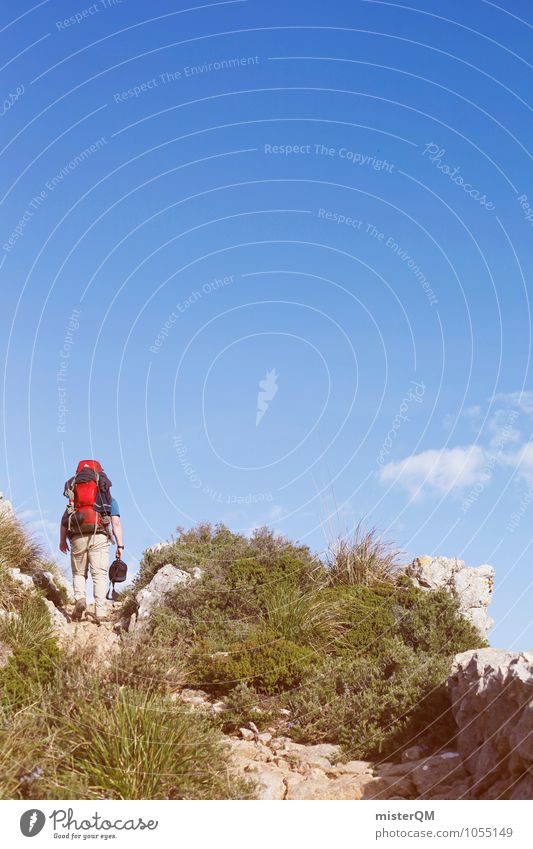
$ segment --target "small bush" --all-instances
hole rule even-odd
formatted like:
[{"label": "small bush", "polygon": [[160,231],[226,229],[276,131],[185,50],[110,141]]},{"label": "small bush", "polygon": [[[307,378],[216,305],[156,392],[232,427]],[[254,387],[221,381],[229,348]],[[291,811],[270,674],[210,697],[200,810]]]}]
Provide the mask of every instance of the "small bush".
[{"label": "small bush", "polygon": [[208,655],[203,651],[193,653],[191,658],[192,670],[191,675],[202,676],[194,683],[198,686],[212,686],[216,689],[227,692],[240,682],[248,683],[258,692],[268,694],[279,693],[296,685],[301,681],[317,657],[313,651],[282,638],[278,638],[267,630],[256,630],[245,643],[229,645],[227,652]]},{"label": "small bush", "polygon": [[274,719],[277,715],[277,711],[264,704],[267,700],[245,681],[234,687],[225,698],[225,710],[219,717],[221,726],[226,733],[234,731],[251,721],[261,728]]},{"label": "small bush", "polygon": [[[416,738],[432,720],[421,707],[426,693],[439,685],[447,673],[450,664],[444,659],[437,663],[435,657],[419,655],[396,638],[384,642],[379,659],[358,658],[350,662],[342,659],[333,660],[321,670],[310,684],[290,697],[289,703],[295,714],[294,736],[302,741],[324,740],[340,743],[349,758],[377,758],[396,752]],[[416,715],[416,728],[412,716]]]}]

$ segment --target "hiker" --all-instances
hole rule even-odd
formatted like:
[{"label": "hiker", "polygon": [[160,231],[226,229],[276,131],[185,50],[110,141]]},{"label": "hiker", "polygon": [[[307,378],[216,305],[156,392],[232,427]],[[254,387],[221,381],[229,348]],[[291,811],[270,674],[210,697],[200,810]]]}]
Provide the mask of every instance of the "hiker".
[{"label": "hiker", "polygon": [[111,482],[98,461],[88,460],[79,462],[75,475],[66,482],[64,492],[69,501],[60,524],[60,550],[66,554],[70,547],[75,603],[73,619],[80,620],[86,608],[86,582],[90,566],[95,603],[95,617],[98,624],[107,621],[107,610],[106,593],[108,580],[109,546],[114,537],[116,544],[116,559],[121,561],[124,548],[118,502],[110,495]]}]

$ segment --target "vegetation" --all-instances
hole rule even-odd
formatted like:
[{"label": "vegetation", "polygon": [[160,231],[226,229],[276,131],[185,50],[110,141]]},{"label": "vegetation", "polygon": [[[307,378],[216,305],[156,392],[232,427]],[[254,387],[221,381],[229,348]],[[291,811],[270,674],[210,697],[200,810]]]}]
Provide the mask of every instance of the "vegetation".
[{"label": "vegetation", "polygon": [[479,633],[459,614],[457,601],[444,591],[426,593],[414,588],[398,569],[398,552],[373,531],[358,527],[353,537],[333,545],[325,562],[318,561],[305,546],[299,546],[262,528],[249,538],[231,532],[223,526],[202,525],[181,534],[161,551],[146,553],[135,590],[146,584],[161,565],[171,563],[189,571],[200,566],[201,578],[177,588],[152,616],[150,646],[159,646],[165,665],[177,671],[170,685],[202,688],[230,701],[230,710],[224,720],[226,729],[250,719],[260,725],[271,721],[283,708],[291,710],[290,735],[302,742],[340,742],[347,757],[378,758],[402,749],[422,736],[434,745],[447,740],[449,710],[443,686],[453,654],[481,645]]},{"label": "vegetation", "polygon": [[[128,645],[112,668],[96,663],[91,649],[63,651],[55,640],[41,589],[24,587],[12,577],[8,564],[14,563],[29,575],[40,561],[31,561],[29,550],[35,558],[41,551],[25,538],[19,523],[3,523],[0,538],[0,789],[1,799],[104,799],[178,799],[247,798],[251,793],[250,784],[235,780],[227,769],[227,756],[220,733],[213,722],[170,699],[164,673],[169,671],[167,659],[155,643],[142,649]],[[17,552],[17,539],[23,548]]]},{"label": "vegetation", "polygon": [[[124,637],[121,650],[111,665],[96,664],[90,651],[60,649],[51,631],[42,588],[21,588],[8,568],[12,563],[29,575],[42,555],[16,523],[0,530],[0,679],[0,798],[244,798],[252,793],[250,786],[231,778],[220,730],[230,731],[251,720],[260,727],[274,724],[300,742],[340,742],[346,758],[383,758],[422,738],[436,745],[447,742],[452,729],[444,686],[453,654],[481,645],[479,634],[459,613],[456,600],[443,591],[428,593],[415,589],[397,568],[397,552],[374,533],[359,528],[353,538],[334,546],[323,563],[306,548],[263,529],[247,537],[208,524],[183,532],[161,551],[147,551],[133,589],[124,598],[124,610],[135,610],[134,592],[146,585],[160,567],[171,562],[195,575],[196,580],[178,586],[153,613],[146,633]],[[199,688],[224,699],[229,709],[213,720],[171,696],[182,687]]]}]

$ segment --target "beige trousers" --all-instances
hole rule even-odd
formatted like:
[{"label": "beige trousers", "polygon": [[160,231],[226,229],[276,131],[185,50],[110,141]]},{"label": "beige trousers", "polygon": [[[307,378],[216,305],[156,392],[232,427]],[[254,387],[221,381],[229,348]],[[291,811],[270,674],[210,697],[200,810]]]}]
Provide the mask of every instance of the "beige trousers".
[{"label": "beige trousers", "polygon": [[97,617],[106,617],[107,607],[106,595],[108,586],[109,550],[109,540],[106,534],[97,533],[93,535],[74,535],[70,540],[74,595],[75,600],[86,599],[86,584],[89,568],[91,573],[95,603],[95,612]]}]

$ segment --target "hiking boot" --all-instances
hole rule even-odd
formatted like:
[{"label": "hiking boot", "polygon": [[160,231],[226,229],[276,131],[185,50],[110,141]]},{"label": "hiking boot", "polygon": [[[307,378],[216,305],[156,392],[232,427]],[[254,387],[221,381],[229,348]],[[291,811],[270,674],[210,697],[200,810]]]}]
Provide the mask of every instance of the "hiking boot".
[{"label": "hiking boot", "polygon": [[73,621],[80,621],[86,609],[86,600],[82,599],[78,599],[75,603],[74,609],[72,613],[72,617],[71,617]]}]

